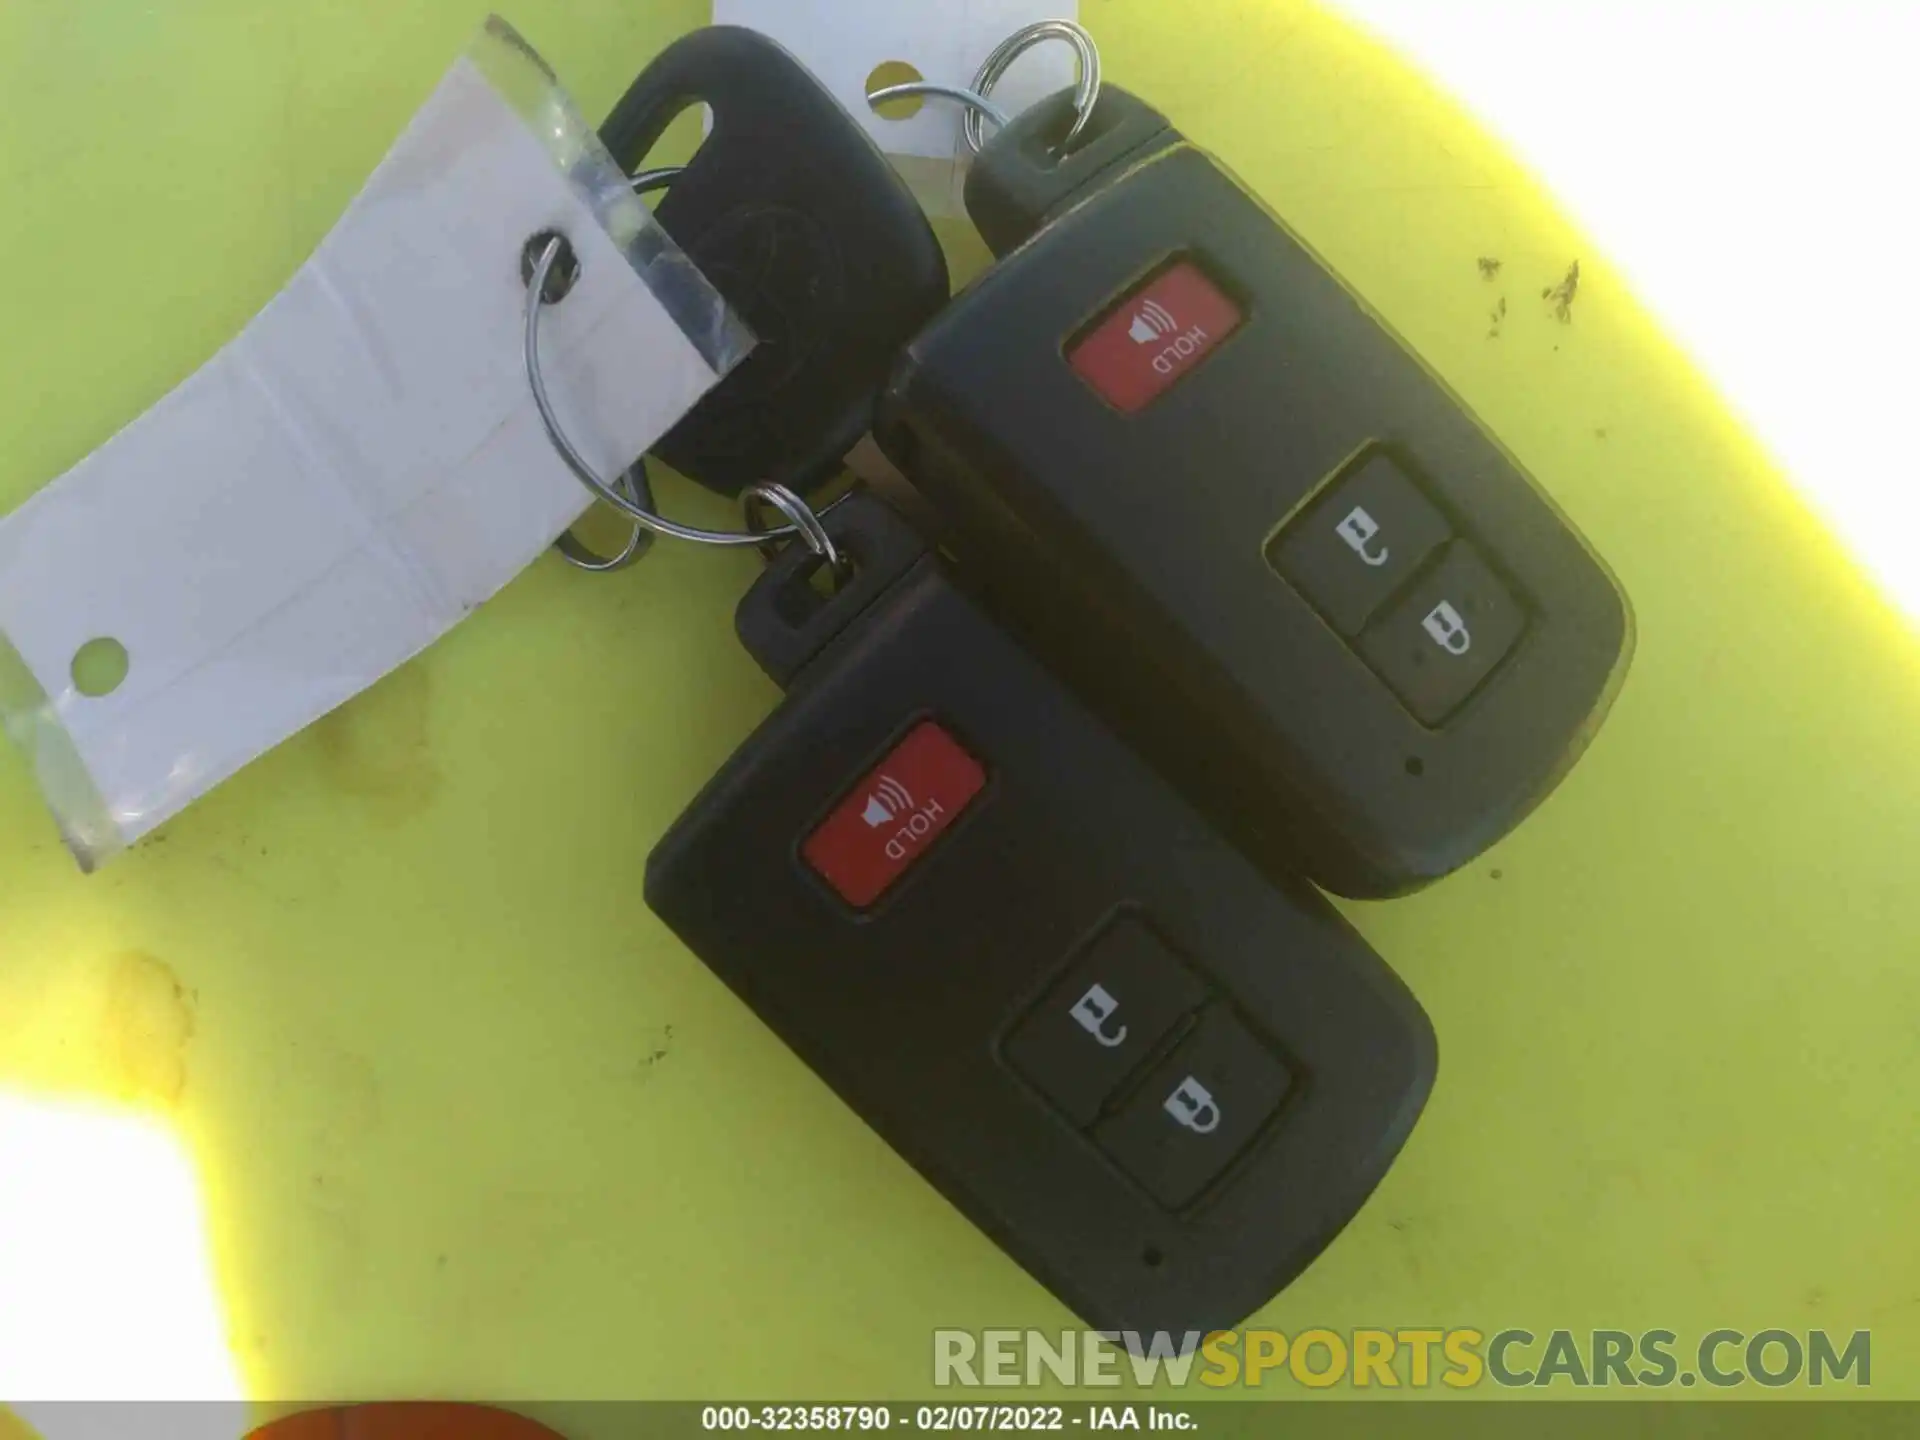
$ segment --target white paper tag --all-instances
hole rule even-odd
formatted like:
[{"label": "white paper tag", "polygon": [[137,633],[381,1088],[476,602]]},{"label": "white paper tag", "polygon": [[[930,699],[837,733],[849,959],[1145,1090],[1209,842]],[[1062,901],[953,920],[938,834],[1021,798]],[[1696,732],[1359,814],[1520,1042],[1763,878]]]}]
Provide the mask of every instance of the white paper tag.
[{"label": "white paper tag", "polygon": [[[714,23],[745,26],[775,38],[814,72],[891,158],[930,213],[958,214],[960,185],[972,156],[961,134],[962,107],[932,98],[910,119],[890,120],[875,114],[867,101],[869,76],[886,61],[906,62],[928,81],[965,87],[995,46],[1023,27],[1043,19],[1077,19],[1077,0],[713,0]],[[1075,83],[1075,58],[1069,46],[1053,43],[1036,47],[1016,61],[991,98],[1012,115]]]},{"label": "white paper tag", "polygon": [[[536,133],[522,113],[550,78],[532,68],[504,80],[482,45],[454,67],[318,251],[246,330],[168,397],[0,524],[0,627],[39,693],[23,706],[17,663],[6,708],[9,732],[26,743],[72,847],[86,866],[124,846],[432,643],[541,554],[588,506],[587,494],[552,450],[531,400],[523,367],[522,246],[542,229],[567,234],[582,263],[579,284],[543,315],[543,356],[555,401],[576,443],[604,475],[624,470],[701,397],[738,356],[722,323],[690,338],[675,314],[721,320],[725,307],[651,222],[557,89]],[[80,694],[70,671],[80,646],[105,636],[125,647],[126,679],[101,699]],[[586,137],[563,155],[570,124]],[[518,43],[496,23],[489,42]]]}]

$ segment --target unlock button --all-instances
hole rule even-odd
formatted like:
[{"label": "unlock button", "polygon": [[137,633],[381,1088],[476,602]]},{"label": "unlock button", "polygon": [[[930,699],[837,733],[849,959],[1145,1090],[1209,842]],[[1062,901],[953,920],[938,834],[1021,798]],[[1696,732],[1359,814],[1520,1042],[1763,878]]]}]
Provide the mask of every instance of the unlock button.
[{"label": "unlock button", "polygon": [[1283,1064],[1223,1005],[1206,1010],[1191,1035],[1140,1083],[1120,1110],[1094,1130],[1094,1139],[1163,1206],[1181,1209],[1208,1187],[1264,1128],[1291,1087],[1291,1076]]},{"label": "unlock button", "polygon": [[1138,917],[1124,913],[1106,926],[1006,1043],[1006,1058],[1079,1126],[1093,1122],[1110,1095],[1207,996],[1203,983]]},{"label": "unlock button", "polygon": [[1326,495],[1288,525],[1269,546],[1267,559],[1343,636],[1351,639],[1450,535],[1446,520],[1387,456],[1377,453],[1356,471],[1333,484]]}]

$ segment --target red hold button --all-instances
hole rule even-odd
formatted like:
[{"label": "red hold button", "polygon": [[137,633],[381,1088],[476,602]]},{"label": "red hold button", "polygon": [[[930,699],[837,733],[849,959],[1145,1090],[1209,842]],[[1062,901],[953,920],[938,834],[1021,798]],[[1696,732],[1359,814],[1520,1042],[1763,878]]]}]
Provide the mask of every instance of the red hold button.
[{"label": "red hold button", "polygon": [[852,791],[804,843],[802,856],[848,903],[859,909],[872,905],[954,822],[986,785],[986,770],[935,722],[922,722],[872,771]]},{"label": "red hold button", "polygon": [[1143,408],[1192,370],[1243,322],[1242,312],[1192,262],[1182,260],[1124,301],[1073,349],[1068,358],[1073,369],[1119,411],[1131,413]]}]

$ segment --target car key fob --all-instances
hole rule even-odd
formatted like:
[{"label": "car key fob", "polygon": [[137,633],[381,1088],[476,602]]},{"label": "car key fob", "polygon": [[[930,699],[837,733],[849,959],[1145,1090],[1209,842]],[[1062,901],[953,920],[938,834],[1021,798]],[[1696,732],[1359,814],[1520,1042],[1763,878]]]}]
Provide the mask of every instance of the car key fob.
[{"label": "car key fob", "polygon": [[1188,1334],[1235,1324],[1297,1275],[1357,1211],[1407,1137],[1433,1081],[1437,1053],[1430,1024],[1404,985],[1310,885],[1265,876],[951,582],[940,560],[889,510],[864,493],[829,512],[824,522],[855,570],[829,597],[809,582],[821,562],[797,546],[784,550],[739,606],[738,630],[788,695],[657,845],[645,872],[648,904],[810,1067],[968,1217],[1091,1326]]},{"label": "car key fob", "polygon": [[672,44],[639,75],[602,127],[601,137],[625,170],[637,170],[673,119],[696,103],[710,107],[712,131],[658,203],[655,217],[758,337],[755,349],[655,446],[658,458],[708,487],[731,496],[749,485],[773,481],[801,491],[830,477],[870,427],[873,398],[899,346],[949,298],[945,258],[917,202],[872,141],[818,80],[780,44],[750,29],[718,26],[696,30]]},{"label": "car key fob", "polygon": [[882,398],[875,434],[883,450],[950,525],[960,572],[995,612],[1265,866],[1304,872],[1338,894],[1373,898],[1410,891],[1465,864],[1511,829],[1550,791],[1593,735],[1622,679],[1631,647],[1630,608],[1605,567],[1543,492],[1432,373],[1271,212],[1139,99],[1107,86],[1080,150],[1052,153],[1071,116],[1070,96],[1042,102],[993,137],[968,179],[968,208],[1002,259],[913,340]]}]

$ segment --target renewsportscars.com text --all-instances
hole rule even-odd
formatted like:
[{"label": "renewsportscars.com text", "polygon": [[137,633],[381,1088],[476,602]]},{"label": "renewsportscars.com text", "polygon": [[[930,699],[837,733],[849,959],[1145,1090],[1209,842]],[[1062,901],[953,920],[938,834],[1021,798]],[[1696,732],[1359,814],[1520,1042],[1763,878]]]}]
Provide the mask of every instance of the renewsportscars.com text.
[{"label": "renewsportscars.com text", "polygon": [[1688,1341],[1672,1331],[1471,1329],[1463,1327],[1284,1331],[1256,1329],[1186,1335],[1091,1331],[947,1330],[934,1333],[933,1382],[940,1387],[1172,1385],[1223,1388],[1290,1384],[1316,1390],[1334,1387],[1468,1390],[1489,1384],[1507,1388],[1610,1388],[1846,1386],[1866,1389],[1871,1383],[1871,1332],[1717,1329]]}]

